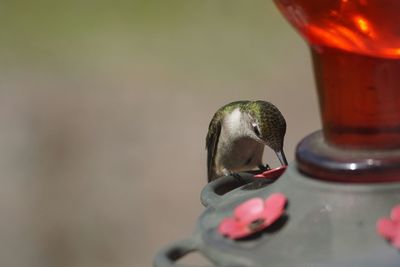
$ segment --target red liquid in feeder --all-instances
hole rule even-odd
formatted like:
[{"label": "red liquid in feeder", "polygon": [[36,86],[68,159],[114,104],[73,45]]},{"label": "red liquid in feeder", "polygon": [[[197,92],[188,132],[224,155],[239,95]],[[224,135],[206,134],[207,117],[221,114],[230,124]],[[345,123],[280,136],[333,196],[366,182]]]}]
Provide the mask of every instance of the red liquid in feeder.
[{"label": "red liquid in feeder", "polygon": [[311,46],[323,125],[324,136],[329,143],[343,147],[350,147],[360,149],[383,149],[400,147],[400,0],[275,0],[282,12],[298,30]]}]

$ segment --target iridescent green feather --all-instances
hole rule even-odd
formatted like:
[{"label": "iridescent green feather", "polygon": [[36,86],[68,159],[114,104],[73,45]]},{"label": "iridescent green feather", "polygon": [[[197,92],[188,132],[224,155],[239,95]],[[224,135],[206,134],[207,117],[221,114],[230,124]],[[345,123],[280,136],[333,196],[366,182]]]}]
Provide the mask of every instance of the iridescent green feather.
[{"label": "iridescent green feather", "polygon": [[281,151],[283,148],[283,140],[286,130],[286,123],[284,118],[280,111],[272,104],[268,102],[258,100],[260,101],[238,101],[230,103],[217,110],[210,123],[208,133],[206,139],[207,159],[208,179],[211,180],[215,173],[215,161],[222,124],[223,118],[237,108],[244,112],[248,113],[252,118],[259,122],[259,124],[261,134],[260,138],[266,142],[274,151]]},{"label": "iridescent green feather", "polygon": [[209,182],[213,174],[214,170],[215,158],[217,150],[220,133],[221,129],[222,121],[225,115],[228,114],[238,107],[242,109],[244,105],[248,104],[251,101],[238,101],[227,104],[217,110],[210,122],[208,132],[206,139],[207,159],[207,164],[208,176]]}]

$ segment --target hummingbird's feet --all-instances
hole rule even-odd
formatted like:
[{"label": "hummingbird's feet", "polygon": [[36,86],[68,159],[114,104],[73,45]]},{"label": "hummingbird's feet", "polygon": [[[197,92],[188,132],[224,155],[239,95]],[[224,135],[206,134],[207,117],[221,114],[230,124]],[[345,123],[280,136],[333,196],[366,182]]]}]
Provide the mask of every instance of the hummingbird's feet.
[{"label": "hummingbird's feet", "polygon": [[238,173],[230,170],[224,169],[223,170],[223,174],[226,176],[230,176],[234,177],[237,181],[244,184],[245,183],[246,183],[243,177]]},{"label": "hummingbird's feet", "polygon": [[262,164],[258,165],[258,166],[260,170],[260,171],[264,172],[272,169],[270,167],[268,164],[262,165],[264,164]]},{"label": "hummingbird's feet", "polygon": [[283,166],[276,168],[267,170],[260,174],[255,175],[254,177],[257,178],[262,178],[266,179],[275,180],[279,178],[287,168],[287,166]]},{"label": "hummingbird's feet", "polygon": [[240,176],[240,174],[233,172],[231,172],[228,174],[235,178],[238,182],[243,183],[243,184],[246,183],[243,177]]}]

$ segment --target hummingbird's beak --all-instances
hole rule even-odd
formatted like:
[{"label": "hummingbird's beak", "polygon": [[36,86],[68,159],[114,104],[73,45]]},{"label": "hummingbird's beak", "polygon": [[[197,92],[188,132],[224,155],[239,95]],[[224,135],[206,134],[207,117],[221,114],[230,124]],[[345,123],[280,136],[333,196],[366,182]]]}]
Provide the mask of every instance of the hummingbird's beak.
[{"label": "hummingbird's beak", "polygon": [[280,150],[275,152],[279,160],[282,165],[283,166],[287,166],[288,164],[283,150]]}]

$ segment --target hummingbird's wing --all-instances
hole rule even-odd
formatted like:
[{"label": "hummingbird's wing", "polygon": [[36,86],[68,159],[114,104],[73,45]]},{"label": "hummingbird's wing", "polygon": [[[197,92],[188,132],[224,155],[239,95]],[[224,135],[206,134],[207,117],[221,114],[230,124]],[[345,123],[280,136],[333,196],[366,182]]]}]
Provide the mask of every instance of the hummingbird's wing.
[{"label": "hummingbird's wing", "polygon": [[221,118],[220,120],[221,112],[216,112],[209,125],[209,128],[208,133],[206,139],[207,159],[208,181],[209,182],[213,180],[215,175],[215,159],[217,151],[218,143],[219,138],[221,130]]}]

